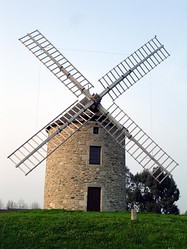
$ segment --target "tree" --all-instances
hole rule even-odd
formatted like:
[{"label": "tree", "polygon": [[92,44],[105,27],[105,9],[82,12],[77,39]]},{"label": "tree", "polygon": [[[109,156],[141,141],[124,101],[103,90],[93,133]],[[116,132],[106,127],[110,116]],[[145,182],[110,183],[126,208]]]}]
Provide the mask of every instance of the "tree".
[{"label": "tree", "polygon": [[3,209],[4,207],[4,205],[1,199],[0,200],[0,209]]},{"label": "tree", "polygon": [[[128,191],[127,202],[127,210],[131,207],[135,208],[139,211],[152,212],[170,214],[179,214],[179,210],[175,203],[179,198],[180,193],[177,187],[173,178],[169,176],[166,177],[164,181],[160,183],[156,180],[152,176],[146,169],[141,173],[137,173],[134,177],[134,187]],[[162,177],[166,175],[158,169],[157,172],[159,176],[160,173]]]},{"label": "tree", "polygon": [[128,168],[126,168],[126,201],[126,208],[127,210],[131,210],[133,208],[139,209],[138,208],[137,204],[138,206],[140,199],[139,201],[140,196],[140,192],[139,188],[137,188],[135,180],[135,176],[132,174]]},{"label": "tree", "polygon": [[32,208],[30,209],[40,209],[40,206],[38,202],[35,202],[31,203],[30,207]]},{"label": "tree", "polygon": [[16,209],[17,208],[17,204],[11,200],[10,199],[7,203],[6,208],[9,209]]},{"label": "tree", "polygon": [[17,208],[20,209],[28,209],[28,206],[22,198],[18,201]]}]

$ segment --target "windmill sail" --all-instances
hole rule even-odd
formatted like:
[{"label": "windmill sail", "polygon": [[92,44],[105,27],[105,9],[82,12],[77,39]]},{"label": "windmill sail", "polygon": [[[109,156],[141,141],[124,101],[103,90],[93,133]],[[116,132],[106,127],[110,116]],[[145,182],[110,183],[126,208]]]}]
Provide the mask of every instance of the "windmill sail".
[{"label": "windmill sail", "polygon": [[16,166],[26,174],[30,172],[42,162],[90,120],[94,117],[101,126],[130,154],[143,168],[147,170],[161,183],[173,170],[178,164],[162,149],[121,109],[113,102],[111,106],[106,110],[100,103],[101,99],[108,93],[113,101],[159,64],[167,58],[169,54],[164,47],[159,41],[156,36],[141,47],[110,71],[99,80],[104,89],[100,94],[91,95],[89,90],[94,86],[51,44],[38,30],[37,30],[19,39],[77,98],[82,94],[86,97],[79,102],[76,102],[45,126],[9,156]]},{"label": "windmill sail", "polygon": [[[29,173],[41,163],[67,140],[85,124],[95,115],[89,107],[94,103],[89,101],[85,99],[80,102],[76,102],[63,112],[56,117],[22,145],[8,157],[14,163],[16,167],[20,168],[26,175]],[[50,150],[47,149],[47,145],[50,141]]]},{"label": "windmill sail", "polygon": [[97,120],[104,129],[125,149],[143,168],[148,170],[153,176],[157,181],[162,182],[174,169],[178,164],[162,149],[132,120],[127,114],[114,103],[106,110],[100,106],[99,110],[100,110],[102,114]]},{"label": "windmill sail", "polygon": [[[154,68],[163,61],[169,56],[169,54],[164,47],[159,41],[156,36],[149,41],[120,63],[105,75],[99,80],[104,89],[109,89],[108,92],[111,97],[113,101],[119,97],[123,93],[127,90]],[[102,95],[106,94],[106,90],[104,90],[104,94],[100,94]]]},{"label": "windmill sail", "polygon": [[52,45],[38,30],[36,30],[19,39],[45,66],[72,92],[76,97],[79,97],[84,91],[84,89],[89,90],[94,86],[74,67],[59,51],[59,50]]}]

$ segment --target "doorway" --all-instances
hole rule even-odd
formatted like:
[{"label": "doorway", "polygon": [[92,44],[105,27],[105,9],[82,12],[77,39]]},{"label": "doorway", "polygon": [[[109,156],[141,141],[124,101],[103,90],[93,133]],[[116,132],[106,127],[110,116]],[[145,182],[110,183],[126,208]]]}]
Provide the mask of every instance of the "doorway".
[{"label": "doorway", "polygon": [[101,197],[101,188],[99,187],[88,187],[87,203],[87,211],[100,211]]}]

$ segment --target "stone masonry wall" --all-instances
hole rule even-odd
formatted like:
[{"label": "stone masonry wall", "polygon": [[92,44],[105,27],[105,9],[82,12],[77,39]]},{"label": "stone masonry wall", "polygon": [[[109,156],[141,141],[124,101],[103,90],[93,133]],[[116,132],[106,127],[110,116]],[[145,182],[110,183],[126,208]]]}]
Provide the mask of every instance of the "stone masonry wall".
[{"label": "stone masonry wall", "polygon": [[[125,153],[123,148],[115,142],[115,141],[103,128],[99,127],[99,134],[93,134],[93,127],[99,125],[94,121],[90,121],[78,131],[61,146],[47,158],[46,171],[44,198],[44,208],[64,209],[71,210],[87,210],[87,195],[88,187],[101,187],[101,211],[121,211],[125,209]],[[89,149],[90,145],[94,145],[101,146],[101,164],[97,165],[89,164]],[[48,150],[50,150],[51,142],[48,145]]]}]

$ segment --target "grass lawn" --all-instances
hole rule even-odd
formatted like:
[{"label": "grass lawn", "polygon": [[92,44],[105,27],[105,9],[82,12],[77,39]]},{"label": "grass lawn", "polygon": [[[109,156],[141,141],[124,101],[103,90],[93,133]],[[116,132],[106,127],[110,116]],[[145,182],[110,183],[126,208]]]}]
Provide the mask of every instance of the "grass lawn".
[{"label": "grass lawn", "polygon": [[162,215],[151,213],[138,213],[138,220],[134,221],[130,221],[130,213],[126,212],[116,212],[112,213],[106,212],[86,212],[54,210],[38,210],[36,211],[21,211],[0,213],[0,249],[16,249],[20,248],[29,249],[51,249],[55,248],[68,249],[80,248],[81,249],[136,249],[158,249],[187,249],[187,215]]}]

